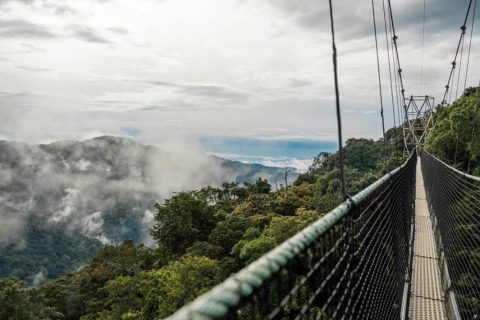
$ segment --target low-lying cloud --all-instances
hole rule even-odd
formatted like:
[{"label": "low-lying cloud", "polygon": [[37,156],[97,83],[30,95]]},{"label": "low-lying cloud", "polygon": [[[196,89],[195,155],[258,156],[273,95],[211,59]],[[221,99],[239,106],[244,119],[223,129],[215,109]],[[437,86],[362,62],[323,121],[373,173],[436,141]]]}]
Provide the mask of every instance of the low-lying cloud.
[{"label": "low-lying cloud", "polygon": [[163,152],[152,146],[145,146],[128,139],[105,136],[81,142],[73,141],[64,141],[43,145],[30,145],[12,142],[0,141],[0,234],[0,247],[11,245],[25,246],[23,234],[30,220],[62,225],[66,231],[78,232],[105,243],[115,243],[128,239],[151,246],[155,244],[148,232],[153,224],[154,206],[156,202],[161,202],[176,192],[197,189],[207,185],[219,185],[223,182],[252,180],[259,176],[270,178],[282,169],[267,169],[263,170],[238,163],[228,162],[222,159],[197,152],[189,151]]}]

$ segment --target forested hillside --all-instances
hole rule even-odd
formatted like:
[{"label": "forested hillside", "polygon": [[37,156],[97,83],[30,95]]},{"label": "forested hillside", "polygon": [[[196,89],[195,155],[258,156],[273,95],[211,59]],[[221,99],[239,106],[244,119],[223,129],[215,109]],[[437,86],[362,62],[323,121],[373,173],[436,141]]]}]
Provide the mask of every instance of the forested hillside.
[{"label": "forested hillside", "polygon": [[[128,239],[154,248],[155,243],[148,231],[152,226],[156,201],[162,201],[176,192],[194,189],[207,185],[219,186],[225,180],[241,182],[254,181],[259,177],[273,180],[287,169],[236,162],[196,152],[166,152],[152,146],[143,145],[129,139],[109,136],[104,136],[84,141],[62,141],[49,144],[35,145],[4,141],[0,141],[0,277],[14,276],[26,281],[30,284],[39,283],[77,269],[90,262],[102,244],[117,244]],[[292,181],[297,175],[292,171],[289,176]]]},{"label": "forested hillside", "polygon": [[[308,172],[299,176],[295,183],[287,187],[283,186],[276,190],[264,179],[242,185],[235,183],[225,183],[219,187],[210,186],[187,192],[181,192],[157,205],[151,235],[159,248],[154,250],[128,241],[116,246],[108,245],[101,250],[91,263],[80,270],[47,282],[38,288],[28,288],[25,283],[12,279],[4,279],[0,285],[0,313],[7,318],[15,313],[18,319],[31,319],[34,315],[45,315],[40,319],[153,319],[166,316],[282,242],[333,208],[341,202],[339,172],[337,168],[338,154],[321,153],[314,160]],[[401,156],[395,154],[395,142],[391,140],[387,142],[362,139],[350,139],[345,146],[346,172],[350,193],[354,194],[377,179],[402,161]],[[396,132],[392,129],[387,136],[394,137]],[[12,301],[22,301],[21,308]]]},{"label": "forested hillside", "polygon": [[445,107],[438,107],[434,115],[435,124],[432,130],[428,134],[426,146],[426,150],[448,163],[465,172],[480,176],[480,87],[467,89],[462,97],[454,102],[451,106]]},{"label": "forested hillside", "polygon": [[40,218],[32,218],[25,231],[23,240],[19,243],[13,244],[9,244],[0,248],[0,277],[8,276],[23,279],[36,286],[42,283],[47,279],[51,278],[55,278],[73,270],[79,269],[92,260],[102,245],[98,240],[91,239],[78,232],[67,232],[65,226],[61,225],[48,223]]}]

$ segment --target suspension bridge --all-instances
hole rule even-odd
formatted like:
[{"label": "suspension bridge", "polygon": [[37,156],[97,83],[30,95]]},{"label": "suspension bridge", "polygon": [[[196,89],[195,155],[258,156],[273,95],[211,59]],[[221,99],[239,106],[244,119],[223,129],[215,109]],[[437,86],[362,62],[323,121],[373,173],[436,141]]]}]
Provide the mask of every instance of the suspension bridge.
[{"label": "suspension bridge", "polygon": [[404,164],[391,172],[279,246],[171,316],[169,320],[186,319],[477,319],[480,315],[480,282],[480,178],[468,175],[449,166],[425,151],[412,154]]},{"label": "suspension bridge", "polygon": [[[480,319],[480,178],[466,174],[450,166],[424,150],[423,145],[429,129],[433,124],[433,98],[429,96],[405,96],[394,22],[390,0],[382,0],[385,36],[389,65],[390,90],[394,127],[402,131],[404,163],[354,196],[349,195],[344,176],[342,145],[342,136],[332,1],[329,0],[333,50],[333,56],[339,141],[339,165],[345,202],[274,249],[170,316],[168,320],[260,319]],[[452,98],[458,55],[461,63],[468,19],[470,15],[473,29],[476,1],[470,0],[443,98],[439,107],[447,107]],[[372,10],[376,49],[383,135],[385,140],[383,96],[381,83],[375,6],[372,0]],[[467,82],[470,51],[469,46],[464,86]],[[455,99],[458,94],[461,70],[457,76]],[[425,27],[425,3],[423,21]]]}]

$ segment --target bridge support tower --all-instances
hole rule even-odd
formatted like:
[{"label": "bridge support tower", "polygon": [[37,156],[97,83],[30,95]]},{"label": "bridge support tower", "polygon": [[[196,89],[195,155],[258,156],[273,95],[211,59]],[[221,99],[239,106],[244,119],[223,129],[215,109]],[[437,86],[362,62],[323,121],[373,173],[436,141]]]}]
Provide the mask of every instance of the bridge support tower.
[{"label": "bridge support tower", "polygon": [[425,96],[412,96],[405,98],[403,131],[404,143],[404,155],[409,156],[418,146],[423,147],[428,130],[433,124],[433,112],[434,98],[427,95]]}]

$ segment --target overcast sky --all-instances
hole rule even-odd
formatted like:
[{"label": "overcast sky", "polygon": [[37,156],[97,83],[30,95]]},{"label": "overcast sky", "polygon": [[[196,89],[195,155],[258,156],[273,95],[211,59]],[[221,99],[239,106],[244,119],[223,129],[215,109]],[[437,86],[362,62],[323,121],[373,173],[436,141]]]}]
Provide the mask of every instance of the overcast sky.
[{"label": "overcast sky", "polygon": [[[42,0],[0,0],[0,139],[41,142],[63,139],[81,139],[103,134],[130,136],[142,142],[157,144],[174,141],[194,142],[203,137],[235,137],[255,139],[299,139],[334,140],[336,132],[327,0],[80,0],[64,1]],[[427,0],[423,85],[420,78],[423,2],[419,0],[392,0],[397,30],[401,62],[404,71],[406,94],[430,94],[440,102],[459,35],[468,0]],[[373,32],[370,0],[335,0],[334,7],[338,33],[341,99],[346,137],[379,137],[381,133]],[[469,85],[479,84],[480,40],[473,38]],[[392,126],[384,45],[384,34],[380,34],[387,118],[387,127]],[[380,0],[376,0],[380,30],[383,24]]]}]

